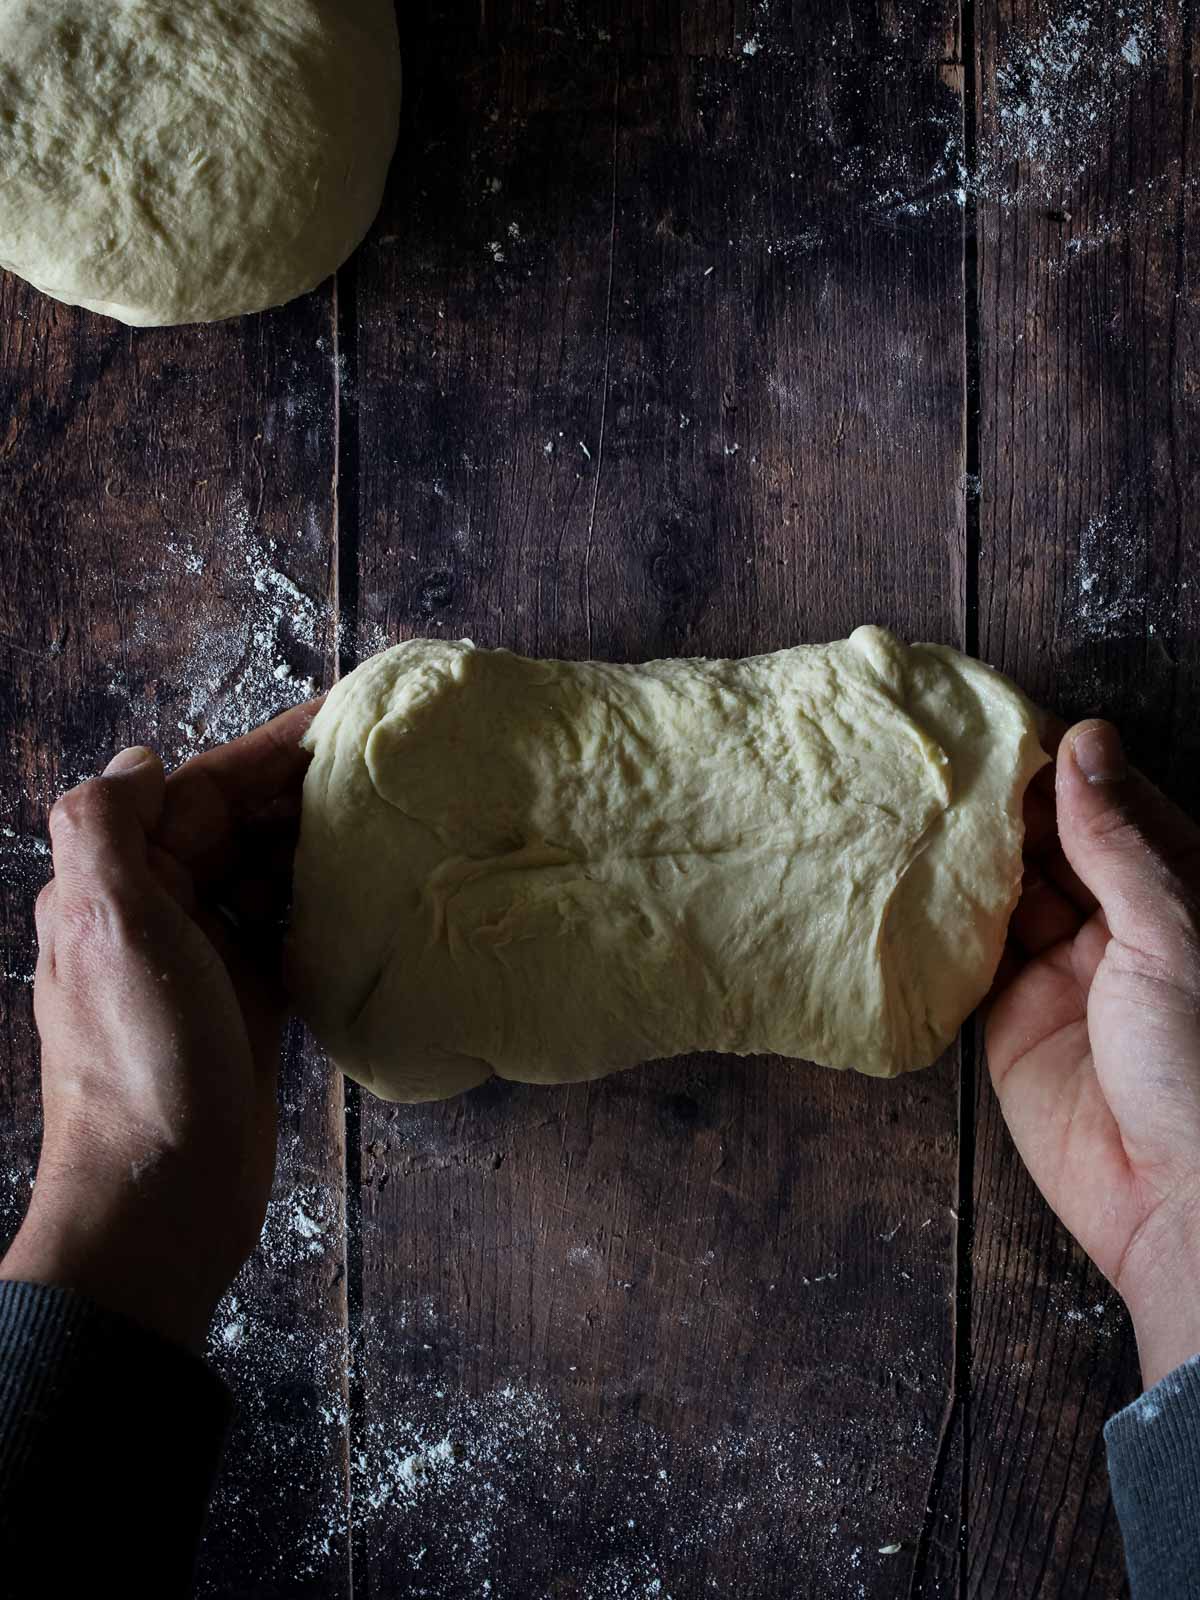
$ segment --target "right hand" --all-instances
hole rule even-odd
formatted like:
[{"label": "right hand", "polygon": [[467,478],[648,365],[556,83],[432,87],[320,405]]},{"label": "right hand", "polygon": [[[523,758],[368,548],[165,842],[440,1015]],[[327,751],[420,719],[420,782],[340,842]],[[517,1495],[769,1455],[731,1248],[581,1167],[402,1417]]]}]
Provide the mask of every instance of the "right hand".
[{"label": "right hand", "polygon": [[1035,778],[1027,807],[1027,868],[1022,897],[1011,923],[1009,953],[989,1011],[985,1040],[992,1079],[1014,1141],[1038,1186],[1060,1219],[1125,1300],[1134,1323],[1146,1386],[1200,1351],[1200,829],[1143,777],[1127,769],[1118,734],[1108,723],[1089,721],[1070,729],[1059,746],[1053,793]]}]

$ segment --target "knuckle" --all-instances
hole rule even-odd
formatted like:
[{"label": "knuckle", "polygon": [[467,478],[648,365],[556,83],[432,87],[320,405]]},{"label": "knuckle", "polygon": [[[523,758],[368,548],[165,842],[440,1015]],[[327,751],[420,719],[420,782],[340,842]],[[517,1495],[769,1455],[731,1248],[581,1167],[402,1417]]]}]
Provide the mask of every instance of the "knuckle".
[{"label": "knuckle", "polygon": [[133,908],[122,898],[93,892],[84,887],[59,891],[55,898],[55,950],[59,964],[88,963],[128,943],[134,932]]},{"label": "knuckle", "polygon": [[44,920],[51,912],[56,895],[55,879],[51,880],[45,884],[36,897],[34,909],[36,918]]},{"label": "knuckle", "polygon": [[1149,845],[1144,834],[1132,817],[1118,807],[1112,806],[1100,811],[1089,819],[1087,826],[1092,839],[1110,849],[1148,851]]},{"label": "knuckle", "polygon": [[106,792],[103,779],[91,779],[66,793],[57,800],[50,813],[50,827],[52,836],[61,837],[75,833],[96,822],[106,808]]}]

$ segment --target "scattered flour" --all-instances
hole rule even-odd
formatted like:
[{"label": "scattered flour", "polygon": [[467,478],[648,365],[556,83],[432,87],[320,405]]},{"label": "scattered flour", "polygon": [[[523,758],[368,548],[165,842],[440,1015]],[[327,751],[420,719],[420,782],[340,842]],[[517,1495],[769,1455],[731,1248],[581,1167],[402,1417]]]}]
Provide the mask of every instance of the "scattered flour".
[{"label": "scattered flour", "polygon": [[1047,1305],[1049,1310],[1081,1340],[1089,1340],[1095,1344],[1106,1344],[1123,1336],[1127,1328],[1127,1318],[1122,1302],[1088,1269],[1082,1279],[1078,1277],[1053,1278],[1047,1286]]},{"label": "scattered flour", "polygon": [[25,869],[32,865],[38,873],[51,857],[49,843],[41,837],[21,834],[9,826],[2,826],[0,830],[0,881],[7,887],[19,887]]},{"label": "scattered flour", "polygon": [[1146,552],[1144,536],[1121,504],[1092,517],[1080,530],[1074,575],[1075,591],[1070,607],[1071,631],[1096,640],[1142,635],[1146,625]]},{"label": "scattered flour", "polygon": [[50,875],[51,857],[49,842],[41,836],[19,832],[11,827],[4,826],[0,828],[0,889],[23,896],[33,896]]},{"label": "scattered flour", "polygon": [[1040,30],[1028,34],[1015,29],[1003,42],[993,88],[984,91],[991,137],[981,146],[978,185],[984,195],[1000,195],[1008,191],[1010,166],[1019,162],[1025,198],[1058,199],[1084,176],[1109,144],[1111,115],[1122,110],[1133,74],[1163,57],[1166,40],[1151,35],[1133,9],[1128,10],[1129,25],[1120,39],[1100,26],[1097,7],[1082,5],[1065,15],[1057,14]]},{"label": "scattered flour", "polygon": [[1105,1316],[1112,1308],[1109,1303],[1101,1301],[1086,1307],[1070,1307],[1064,1313],[1064,1321],[1081,1323],[1089,1320],[1098,1325],[1102,1323]]},{"label": "scattered flour", "polygon": [[260,1245],[261,1253],[268,1267],[287,1267],[305,1259],[322,1256],[331,1249],[340,1249],[341,1206],[337,1196],[326,1187],[314,1184],[299,1184],[270,1202]]},{"label": "scattered flour", "polygon": [[[219,578],[222,604],[206,604],[195,619],[180,618],[185,635],[184,658],[175,679],[183,701],[164,711],[162,722],[174,712],[174,733],[184,735],[185,752],[237,737],[289,706],[318,692],[311,672],[332,629],[329,609],[304,593],[279,565],[286,557],[276,540],[262,540],[254,530],[243,496],[236,490],[228,500],[219,536],[212,543],[213,554],[207,557],[187,541],[166,546],[181,576],[213,571]],[[171,738],[172,728],[159,726],[158,741]],[[117,693],[124,687],[119,679],[113,681]],[[152,637],[156,623],[146,625]]]},{"label": "scattered flour", "polygon": [[[867,1593],[865,1571],[896,1526],[886,1490],[864,1495],[857,1464],[845,1473],[835,1464],[862,1454],[862,1438],[833,1440],[821,1456],[811,1451],[805,1429],[764,1423],[703,1438],[673,1437],[641,1421],[576,1414],[535,1387],[509,1383],[475,1396],[433,1379],[418,1379],[371,1400],[371,1421],[358,1440],[351,1471],[353,1516],[361,1536],[382,1567],[406,1559],[414,1571],[409,1594],[445,1600],[477,1594],[489,1579],[499,1600],[518,1600],[518,1590],[496,1585],[496,1571],[526,1572],[520,1596],[546,1591],[550,1574],[570,1575],[573,1592],[592,1600],[668,1599],[693,1594],[698,1555],[722,1553],[726,1571],[736,1551],[746,1573],[774,1571],[800,1538],[811,1550],[825,1600],[847,1600]],[[514,1561],[515,1541],[524,1554]]]},{"label": "scattered flour", "polygon": [[245,1336],[246,1326],[244,1317],[239,1314],[239,1296],[231,1291],[223,1304],[222,1315],[216,1319],[211,1337],[215,1343],[227,1350],[236,1350],[241,1344]]},{"label": "scattered flour", "polygon": [[1118,493],[1104,510],[1092,516],[1079,530],[1071,582],[1073,586],[1066,599],[1066,622],[1072,636],[1104,641],[1155,636],[1177,608],[1180,597],[1190,588],[1190,580],[1173,575],[1152,574],[1144,524],[1131,505],[1132,496]]},{"label": "scattered flour", "polygon": [[[800,1406],[796,1423],[769,1420],[697,1433],[669,1433],[616,1407],[586,1411],[516,1378],[473,1393],[438,1366],[446,1314],[430,1300],[368,1317],[352,1347],[303,1308],[292,1320],[263,1314],[264,1296],[238,1284],[226,1299],[215,1322],[209,1354],[237,1391],[250,1458],[234,1452],[213,1511],[210,1537],[224,1554],[243,1545],[260,1572],[263,1555],[254,1552],[273,1497],[315,1507],[313,1522],[291,1541],[272,1577],[286,1585],[341,1569],[349,1545],[378,1572],[405,1573],[405,1593],[417,1600],[525,1600],[562,1582],[585,1600],[684,1600],[694,1594],[699,1561],[725,1572],[777,1573],[799,1560],[821,1575],[823,1600],[859,1600],[878,1589],[877,1571],[919,1538],[905,1484],[934,1443],[927,1428],[897,1452],[885,1418],[853,1415],[825,1419],[818,1451]],[[349,1427],[348,1481],[335,1469]],[[314,1199],[307,1193],[291,1208],[312,1221]],[[361,1376],[363,1420],[347,1402]],[[869,1463],[880,1458],[896,1463],[881,1475]]]},{"label": "scattered flour", "polygon": [[[118,740],[151,744],[170,766],[211,745],[237,737],[316,692],[326,656],[337,641],[333,613],[327,602],[305,593],[286,570],[294,555],[309,547],[300,530],[290,539],[267,539],[257,531],[241,490],[231,491],[214,528],[193,534],[169,530],[158,547],[147,546],[141,568],[126,575],[122,614],[130,620],[113,655],[112,673],[104,689],[112,708],[93,718],[94,732],[64,753],[57,775],[56,793],[102,771]],[[56,792],[31,794],[34,810],[47,810]],[[169,669],[164,671],[163,646],[168,639],[174,647]],[[103,573],[96,573],[97,585],[109,581]]]},{"label": "scattered flour", "polygon": [[[1119,10],[1114,33],[1111,15],[1087,0],[1063,14],[1059,12],[1039,28],[1014,27],[1000,36],[996,70],[983,84],[980,135],[972,171],[967,168],[960,99],[953,95],[930,111],[908,141],[845,145],[829,128],[831,168],[839,184],[861,191],[867,213],[896,224],[966,207],[971,199],[1008,206],[1062,206],[1075,188],[1101,168],[1111,144],[1116,123],[1127,116],[1130,92],[1154,93],[1149,73],[1163,64],[1176,42],[1169,19],[1152,29],[1132,6]],[[1163,213],[1176,204],[1177,170],[1140,175],[1137,190],[1106,198],[1114,212],[1089,224],[1089,240],[1122,231],[1132,219]],[[937,152],[924,171],[914,167],[914,151],[931,144]],[[1063,244],[1068,251],[1088,247],[1068,238]]]},{"label": "scattered flour", "polygon": [[[35,1177],[36,1150],[29,1148],[29,1140],[18,1136],[18,1130],[9,1129],[0,1145],[0,1238],[6,1243],[15,1233],[28,1208]],[[20,1130],[36,1136],[37,1129]]]},{"label": "scattered flour", "polygon": [[[15,904],[31,908],[38,893],[51,875],[51,859],[49,845],[45,838],[6,826],[0,826],[0,891]],[[15,984],[32,985],[37,961],[37,949],[30,915],[28,925],[30,938],[22,941],[11,935],[6,942],[6,954],[0,970],[0,978]],[[14,934],[17,924],[14,918],[9,928]]]}]

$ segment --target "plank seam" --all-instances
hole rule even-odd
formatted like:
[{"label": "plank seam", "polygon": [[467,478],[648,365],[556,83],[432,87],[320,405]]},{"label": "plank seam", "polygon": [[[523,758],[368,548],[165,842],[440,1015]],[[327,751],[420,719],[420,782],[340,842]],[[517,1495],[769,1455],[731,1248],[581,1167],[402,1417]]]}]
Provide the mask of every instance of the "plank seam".
[{"label": "plank seam", "polygon": [[583,596],[588,655],[593,653],[590,570],[603,460],[611,357],[611,323],[615,276],[615,247],[616,243],[619,131],[619,100],[621,84],[621,73],[619,62],[614,80],[613,103],[612,164],[611,174],[612,194],[609,253],[609,268],[604,327],[604,354],[600,421],[592,501],[590,510],[583,564]]},{"label": "plank seam", "polygon": [[[978,1046],[973,1024],[962,1031],[959,1043],[959,1081],[956,1114],[958,1142],[952,1301],[951,1387],[937,1441],[922,1525],[910,1577],[909,1600],[922,1594],[927,1578],[938,1510],[954,1440],[961,1433],[961,1467],[957,1501],[957,1553],[955,1593],[962,1600],[967,1597],[970,1430],[973,1199]],[[977,656],[979,647],[980,461],[980,420],[981,368],[975,180],[978,169],[977,149],[978,113],[975,0],[962,0],[960,19],[963,72],[962,121],[963,161],[968,174],[961,240],[963,296],[963,526],[964,556],[962,632],[964,650]]]},{"label": "plank seam", "polygon": [[[354,668],[357,655],[359,599],[359,438],[356,412],[345,401],[357,378],[357,299],[356,267],[353,261],[335,276],[333,289],[332,354],[334,396],[334,463],[332,487],[334,586],[334,676],[339,679]],[[361,1090],[339,1074],[342,1087],[342,1121],[345,1317],[347,1364],[345,1400],[347,1583],[350,1600],[368,1591],[358,1583],[359,1572],[366,1578],[365,1533],[356,1530],[353,1472],[353,1439],[363,1414],[361,1363],[363,1304],[362,1225]]]},{"label": "plank seam", "polygon": [[[1178,574],[1181,570],[1186,513],[1184,492],[1180,479],[1178,402],[1180,387],[1178,380],[1178,331],[1179,307],[1185,296],[1187,284],[1187,224],[1190,171],[1189,158],[1193,116],[1195,28],[1195,0],[1185,0],[1181,46],[1182,63],[1180,168],[1174,232],[1173,292],[1167,332],[1167,373],[1170,423],[1169,448],[1170,478],[1176,512],[1171,571]],[[1178,636],[1180,616],[1172,642],[1172,656],[1176,671],[1172,671],[1167,726],[1173,727],[1176,721],[1183,648]]]},{"label": "plank seam", "polygon": [[[976,657],[980,647],[980,575],[982,486],[981,471],[981,417],[982,355],[980,321],[977,194],[979,118],[979,69],[976,0],[961,0],[961,47],[963,59],[963,158],[967,176],[963,226],[964,464],[964,649]],[[958,1194],[955,1251],[954,1393],[962,1417],[962,1451],[959,1489],[958,1592],[960,1600],[968,1598],[971,1449],[974,1175],[982,1033],[978,1022],[970,1024],[961,1034],[958,1112]]]}]

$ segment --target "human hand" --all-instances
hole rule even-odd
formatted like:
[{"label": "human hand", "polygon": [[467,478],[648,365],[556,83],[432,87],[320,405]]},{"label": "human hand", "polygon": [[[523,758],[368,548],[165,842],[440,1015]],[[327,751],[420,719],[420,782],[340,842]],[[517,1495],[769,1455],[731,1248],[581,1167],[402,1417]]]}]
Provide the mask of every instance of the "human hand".
[{"label": "human hand", "polygon": [[279,962],[305,766],[299,740],[317,705],[296,708],[243,738],[190,760],[168,779],[157,756],[142,747],[121,752],[103,774],[60,798],[49,818],[55,875],[39,897],[35,1017],[42,1042],[43,1142],[30,1211],[0,1267],[0,1277],[72,1287],[177,1341],[200,1348],[217,1302],[259,1240],[274,1171],[279,1033],[284,1011]]},{"label": "human hand", "polygon": [[1146,1387],[1200,1350],[1200,829],[1140,775],[1127,769],[1118,736],[1110,724],[1093,721],[1074,726],[1061,740],[1055,767],[1033,781],[1027,805],[1026,877],[985,1031],[992,1080],[1018,1150],[1051,1207],[1124,1299],[1133,1318]]}]

